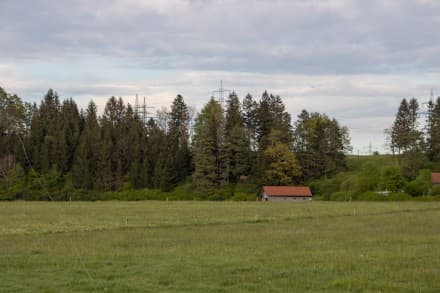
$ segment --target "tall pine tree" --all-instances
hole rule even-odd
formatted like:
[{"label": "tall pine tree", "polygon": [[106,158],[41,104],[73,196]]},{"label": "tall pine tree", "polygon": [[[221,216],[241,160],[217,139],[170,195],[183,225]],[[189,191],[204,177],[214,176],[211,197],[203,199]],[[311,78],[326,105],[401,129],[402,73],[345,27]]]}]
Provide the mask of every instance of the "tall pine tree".
[{"label": "tall pine tree", "polygon": [[212,98],[205,106],[197,118],[195,129],[194,143],[195,155],[195,169],[193,179],[196,188],[200,195],[205,196],[213,193],[215,189],[225,184],[227,175],[226,172],[224,145],[224,118],[222,106]]},{"label": "tall pine tree", "polygon": [[85,119],[82,133],[79,140],[79,144],[75,156],[72,171],[72,178],[74,186],[78,188],[89,189],[97,189],[100,187],[98,175],[101,164],[100,162],[101,158],[100,152],[102,147],[101,140],[100,127],[98,123],[97,110],[96,104],[93,101],[88,104],[85,115]]},{"label": "tall pine tree", "polygon": [[430,160],[434,162],[440,162],[440,98],[439,96],[435,102],[431,102],[429,106],[427,132],[427,153]]},{"label": "tall pine tree", "polygon": [[190,118],[188,108],[181,95],[177,95],[172,104],[171,110],[168,114],[167,124],[167,154],[161,174],[161,182],[160,186],[163,191],[168,191],[175,187],[180,182],[184,180],[190,173],[191,161],[191,155],[189,147],[189,132]]},{"label": "tall pine tree", "polygon": [[233,184],[237,182],[241,175],[246,175],[249,173],[248,158],[250,149],[249,144],[250,142],[248,138],[240,105],[239,99],[235,93],[232,93],[228,98],[227,103],[225,127],[225,139],[224,144],[226,164],[228,182]]}]

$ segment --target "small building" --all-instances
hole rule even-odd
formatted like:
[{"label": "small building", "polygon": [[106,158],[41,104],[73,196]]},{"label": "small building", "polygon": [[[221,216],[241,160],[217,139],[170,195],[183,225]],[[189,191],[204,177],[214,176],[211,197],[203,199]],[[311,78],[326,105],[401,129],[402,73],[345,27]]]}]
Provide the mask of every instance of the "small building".
[{"label": "small building", "polygon": [[310,188],[306,186],[263,186],[262,192],[261,196],[263,201],[310,201],[312,198],[312,194]]},{"label": "small building", "polygon": [[435,185],[440,185],[440,173],[432,173],[431,176],[432,184]]}]

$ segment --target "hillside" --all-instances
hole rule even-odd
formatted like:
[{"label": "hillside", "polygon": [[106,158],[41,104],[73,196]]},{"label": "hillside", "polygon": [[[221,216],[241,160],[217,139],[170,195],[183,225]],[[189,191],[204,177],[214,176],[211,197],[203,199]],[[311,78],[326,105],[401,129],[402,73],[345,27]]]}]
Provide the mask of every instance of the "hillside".
[{"label": "hillside", "polygon": [[431,197],[436,195],[440,195],[440,190],[437,186],[432,186],[430,176],[432,171],[438,170],[438,166],[427,162],[418,172],[416,178],[410,179],[403,176],[402,171],[402,167],[399,163],[398,159],[390,155],[354,156],[351,155],[346,157],[347,167],[346,171],[341,172],[331,178],[323,178],[311,181],[311,183],[315,195],[319,198],[329,200],[408,200],[412,199],[423,200],[439,200],[439,197]]}]

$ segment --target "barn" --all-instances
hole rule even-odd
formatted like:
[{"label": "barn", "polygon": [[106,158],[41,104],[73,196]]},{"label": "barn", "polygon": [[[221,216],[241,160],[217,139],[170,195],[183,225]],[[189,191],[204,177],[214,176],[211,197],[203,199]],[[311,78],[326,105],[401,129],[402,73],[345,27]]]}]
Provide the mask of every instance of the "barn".
[{"label": "barn", "polygon": [[306,186],[263,186],[262,190],[261,197],[263,201],[310,201],[312,198],[312,194],[310,188]]},{"label": "barn", "polygon": [[432,173],[431,176],[432,184],[435,185],[440,185],[440,173]]}]

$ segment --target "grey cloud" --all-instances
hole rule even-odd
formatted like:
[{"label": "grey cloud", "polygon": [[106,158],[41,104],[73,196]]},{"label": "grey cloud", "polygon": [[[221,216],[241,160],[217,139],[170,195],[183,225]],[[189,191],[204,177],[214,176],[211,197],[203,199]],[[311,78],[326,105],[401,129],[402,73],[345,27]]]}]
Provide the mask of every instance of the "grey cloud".
[{"label": "grey cloud", "polygon": [[410,72],[435,71],[440,68],[440,59],[437,55],[440,49],[440,31],[436,29],[440,23],[440,3],[432,1],[272,1],[95,1],[17,1],[5,0],[0,3],[0,37],[4,40],[0,44],[1,57],[11,60],[27,58],[53,59],[90,54],[101,55],[126,60],[127,66],[140,66],[151,69],[157,68],[301,73],[308,74]]}]

